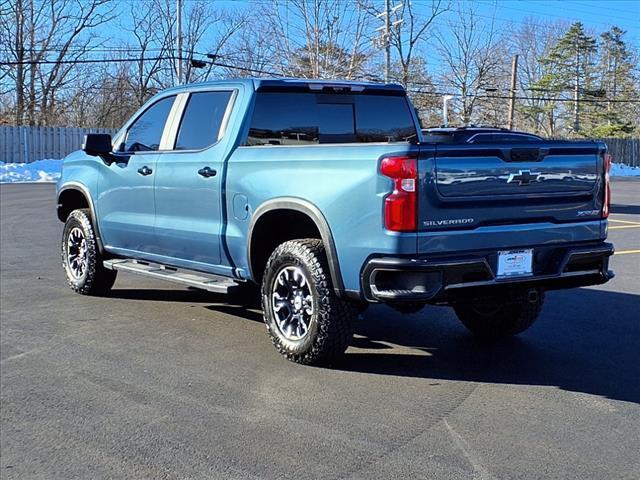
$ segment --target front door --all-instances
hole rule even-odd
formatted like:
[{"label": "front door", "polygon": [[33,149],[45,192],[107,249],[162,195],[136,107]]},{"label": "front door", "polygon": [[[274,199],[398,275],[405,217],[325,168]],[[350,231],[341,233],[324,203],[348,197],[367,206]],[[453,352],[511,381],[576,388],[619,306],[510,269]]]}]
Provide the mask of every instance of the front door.
[{"label": "front door", "polygon": [[158,251],[161,255],[178,260],[175,264],[204,269],[221,264],[221,243],[220,238],[223,221],[221,213],[223,166],[227,147],[225,142],[221,142],[225,123],[230,112],[233,91],[228,90],[213,91],[197,91],[189,94],[180,123],[176,132],[173,150],[160,153],[156,167],[157,173],[155,180],[156,228]]},{"label": "front door", "polygon": [[117,161],[108,166],[104,165],[104,170],[98,181],[99,199],[97,203],[99,210],[100,230],[105,245],[108,249],[135,256],[135,252],[152,253],[156,247],[154,183],[156,175],[158,152],[167,120],[175,99],[175,95],[160,99],[151,105],[136,118],[127,130],[123,143],[115,148]]}]

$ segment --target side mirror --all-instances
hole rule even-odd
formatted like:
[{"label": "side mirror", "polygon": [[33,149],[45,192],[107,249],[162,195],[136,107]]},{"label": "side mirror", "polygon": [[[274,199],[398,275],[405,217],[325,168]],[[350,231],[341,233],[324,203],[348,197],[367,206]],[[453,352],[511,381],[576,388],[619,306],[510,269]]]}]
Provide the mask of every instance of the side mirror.
[{"label": "side mirror", "polygon": [[111,155],[112,147],[112,140],[110,134],[86,134],[82,146],[82,150],[90,156],[99,156],[108,165],[113,163],[113,156]]},{"label": "side mirror", "polygon": [[86,134],[82,146],[82,150],[89,155],[94,156],[99,156],[111,153],[112,147],[112,140],[110,134]]}]

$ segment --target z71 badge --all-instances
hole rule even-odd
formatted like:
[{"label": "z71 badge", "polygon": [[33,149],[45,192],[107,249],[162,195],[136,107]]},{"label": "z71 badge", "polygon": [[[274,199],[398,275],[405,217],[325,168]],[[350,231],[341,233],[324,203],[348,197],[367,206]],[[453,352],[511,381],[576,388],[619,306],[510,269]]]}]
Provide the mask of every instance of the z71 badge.
[{"label": "z71 badge", "polygon": [[578,217],[586,217],[597,216],[601,213],[600,212],[599,210],[585,210],[583,211],[578,211],[577,214]]}]

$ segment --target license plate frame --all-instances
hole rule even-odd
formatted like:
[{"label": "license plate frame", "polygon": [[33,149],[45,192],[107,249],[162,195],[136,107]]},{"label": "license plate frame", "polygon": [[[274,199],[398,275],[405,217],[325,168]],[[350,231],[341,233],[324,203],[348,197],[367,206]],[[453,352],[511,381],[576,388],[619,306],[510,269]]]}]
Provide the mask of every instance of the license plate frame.
[{"label": "license plate frame", "polygon": [[496,277],[498,279],[505,279],[519,277],[528,277],[533,275],[533,249],[515,249],[513,250],[508,250],[498,251],[498,255]]}]

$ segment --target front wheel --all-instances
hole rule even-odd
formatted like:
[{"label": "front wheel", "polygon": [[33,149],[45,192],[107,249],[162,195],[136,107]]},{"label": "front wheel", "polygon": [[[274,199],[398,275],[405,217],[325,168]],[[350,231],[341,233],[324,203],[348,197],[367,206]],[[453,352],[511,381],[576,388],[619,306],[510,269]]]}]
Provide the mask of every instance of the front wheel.
[{"label": "front wheel", "polygon": [[492,296],[460,300],[452,304],[459,319],[471,332],[480,337],[487,338],[496,338],[517,335],[530,327],[538,317],[544,302],[544,292],[536,289],[525,291],[518,291],[512,294],[507,298]]},{"label": "front wheel", "polygon": [[358,310],[352,304],[337,297],[332,286],[324,248],[320,239],[301,239],[286,242],[277,247],[268,260],[263,277],[261,292],[264,320],[274,345],[279,352],[290,360],[301,364],[328,364],[340,357],[348,347],[353,333],[352,324]]},{"label": "front wheel", "polygon": [[61,253],[63,266],[68,284],[76,293],[87,295],[103,295],[109,292],[115,281],[117,272],[112,270],[105,269],[103,265],[91,219],[89,209],[78,209],[71,212],[66,220],[63,232]]}]

